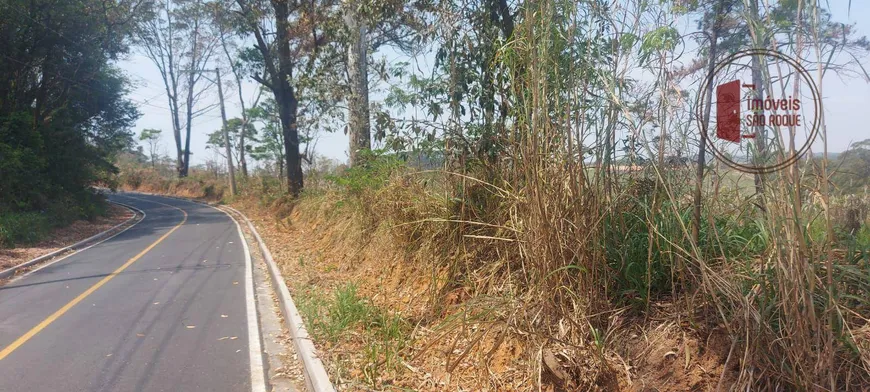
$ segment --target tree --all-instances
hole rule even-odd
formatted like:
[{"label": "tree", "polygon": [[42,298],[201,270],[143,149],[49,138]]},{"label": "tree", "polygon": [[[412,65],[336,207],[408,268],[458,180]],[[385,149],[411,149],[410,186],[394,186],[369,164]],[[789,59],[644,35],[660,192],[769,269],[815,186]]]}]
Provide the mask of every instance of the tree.
[{"label": "tree", "polygon": [[[273,93],[280,118],[283,139],[288,192],[295,197],[299,195],[303,188],[302,158],[298,125],[299,113],[299,99],[294,83],[294,69],[312,54],[316,54],[318,48],[324,41],[323,32],[319,26],[320,16],[334,5],[328,1],[318,1],[306,2],[273,0],[269,1],[270,7],[259,1],[235,0],[244,18],[246,31],[255,36],[254,52],[249,51],[245,57],[257,68],[252,77]],[[274,31],[268,31],[266,26],[274,26]]]},{"label": "tree", "polygon": [[348,123],[349,151],[350,162],[351,166],[357,164],[359,151],[371,149],[368,73],[368,23],[359,11],[360,5],[352,1],[345,1],[343,5],[345,26],[348,31],[347,50],[347,70],[349,90],[348,105],[349,119]]},{"label": "tree", "polygon": [[156,165],[156,160],[158,156],[159,152],[158,153],[160,139],[162,131],[157,129],[143,129],[140,134],[139,139],[140,141],[144,141],[148,144],[149,150],[149,154],[151,163],[153,169]]},{"label": "tree", "polygon": [[[238,98],[242,116],[242,125],[245,129],[250,120],[242,88],[245,71],[237,38],[240,32],[239,25],[243,26],[244,20],[240,18],[228,8],[226,3],[214,3],[212,12],[221,48],[226,60],[230,67],[237,89]],[[246,136],[243,132],[239,137],[239,159],[238,163],[243,176],[248,177]],[[250,106],[256,107],[261,96],[260,91]]]},{"label": "tree", "polygon": [[[719,42],[724,33],[725,21],[734,5],[734,1],[717,0],[713,6],[706,15],[708,23],[704,31],[708,41],[707,64],[707,76],[712,77],[718,58]],[[701,205],[703,178],[705,173],[707,133],[702,131],[699,143],[699,148],[694,195],[694,206],[693,215],[692,238],[696,244],[699,240],[701,221]],[[705,96],[703,112],[703,122],[706,126],[709,122],[712,100],[713,82],[708,80]]]},{"label": "tree", "polygon": [[203,73],[208,67],[219,40],[208,29],[209,17],[208,4],[201,0],[164,0],[160,2],[149,2],[145,14],[136,31],[139,46],[160,72],[166,94],[169,107],[176,149],[176,170],[179,177],[187,176],[189,166],[190,146],[190,138],[193,120],[212,107],[197,108],[206,89],[202,87]]},{"label": "tree", "polygon": [[865,140],[852,144],[849,148],[837,157],[837,161],[833,164],[834,168],[831,182],[839,188],[842,193],[857,193],[868,190],[870,185],[870,138]]},{"label": "tree", "polygon": [[0,215],[8,211],[48,210],[53,204],[71,218],[92,217],[92,194],[88,188],[93,182],[107,178],[118,169],[112,164],[113,158],[133,145],[131,129],[139,114],[132,102],[124,97],[128,90],[128,80],[112,63],[126,52],[131,18],[136,12],[137,2],[121,0],[106,9],[102,1],[90,0],[63,2],[40,0],[7,0],[0,3],[0,48]]},{"label": "tree", "polygon": [[252,156],[255,159],[272,163],[277,170],[277,174],[279,178],[284,178],[284,167],[285,163],[283,133],[281,127],[280,117],[277,111],[276,105],[273,99],[267,99],[259,105],[251,109],[249,115],[253,122],[257,122],[261,124],[259,141],[261,142],[252,149]]},{"label": "tree", "polygon": [[405,53],[410,53],[416,50],[423,41],[421,33],[424,25],[424,12],[433,7],[424,1],[390,0],[357,2],[346,0],[342,2],[342,17],[345,32],[342,39],[345,47],[345,55],[344,59],[347,78],[347,89],[349,153],[351,167],[358,163],[358,151],[371,149],[372,144],[369,75],[369,54],[377,51],[380,47],[389,46]]},{"label": "tree", "polygon": [[225,145],[225,133],[229,139],[231,157],[235,162],[236,165],[241,165],[244,154],[250,154],[252,149],[250,144],[243,145],[244,140],[256,142],[256,130],[253,123],[239,118],[234,118],[227,121],[224,134],[224,129],[220,129],[208,134],[209,138],[206,144],[206,148],[215,150],[215,153],[221,157],[226,158],[226,153],[222,151]]}]

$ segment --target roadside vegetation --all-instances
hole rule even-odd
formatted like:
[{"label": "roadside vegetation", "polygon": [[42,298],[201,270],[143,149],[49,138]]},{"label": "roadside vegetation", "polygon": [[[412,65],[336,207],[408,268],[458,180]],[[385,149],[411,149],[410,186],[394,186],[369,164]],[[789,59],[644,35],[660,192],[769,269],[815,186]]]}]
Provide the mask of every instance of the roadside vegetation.
[{"label": "roadside vegetation", "polygon": [[[870,79],[859,63],[870,51],[868,40],[834,19],[818,2],[762,3],[758,1],[624,2],[615,7],[596,1],[544,2],[393,2],[367,10],[323,7],[311,23],[343,32],[311,42],[301,35],[275,35],[276,43],[295,47],[294,57],[308,69],[287,88],[282,80],[257,78],[277,99],[253,114],[210,138],[214,151],[230,142],[230,161],[240,167],[247,148],[260,153],[237,180],[237,193],[227,191],[225,170],[217,159],[176,179],[148,166],[144,157],[130,160],[117,179],[121,187],[231,202],[259,221],[337,384],[342,389],[481,390],[865,390],[870,383],[870,239],[865,141],[839,156],[828,156],[827,129],[822,120],[821,150],[780,172],[755,176],[727,169],[719,160],[704,159],[695,119],[695,99],[707,69],[739,49],[773,46],[818,69],[865,81]],[[382,88],[383,100],[369,106],[368,92],[354,81],[367,66],[354,61],[361,45],[358,16],[375,26],[411,9],[403,31],[416,38],[398,49],[429,50],[436,60],[425,73],[407,62],[384,63],[373,77]],[[350,164],[339,168],[311,154],[312,136],[340,120],[333,103],[347,104]],[[274,79],[287,64],[259,40],[255,48],[265,62],[247,63]],[[696,21],[698,31],[678,32],[674,18]],[[257,15],[283,20],[291,10],[275,7]],[[306,169],[304,181],[295,175],[300,166]],[[262,25],[242,32],[257,36]]]},{"label": "roadside vegetation", "polygon": [[89,188],[96,183],[108,179],[116,170],[112,164],[117,153],[133,146],[132,135],[129,129],[139,117],[135,105],[125,96],[128,84],[125,76],[112,62],[128,50],[130,4],[122,3],[108,11],[100,1],[55,2],[10,0],[0,3],[0,88],[0,249],[34,243],[47,235],[50,229],[67,225],[78,219],[92,219],[106,214],[107,204]]},{"label": "roadside vegetation", "polygon": [[[866,390],[870,385],[870,183],[870,141],[859,141],[835,157],[827,135],[866,130],[830,130],[822,117],[818,148],[784,171],[753,175],[731,170],[710,155],[696,124],[711,112],[697,98],[708,71],[730,54],[747,48],[776,48],[811,68],[822,91],[825,72],[856,84],[870,81],[865,67],[870,41],[829,13],[822,2],[738,0],[680,1],[396,1],[332,2],[168,0],[157,2],[11,1],[1,3],[0,52],[0,247],[33,242],[54,225],[101,214],[105,207],[88,188],[94,184],[231,203],[259,221],[336,382],[341,389],[484,390]],[[142,149],[133,151],[129,129],[138,115],[134,100],[126,98],[127,78],[112,64],[131,48],[140,52],[159,70],[174,149],[172,158],[161,155],[161,129],[141,130]],[[197,118],[208,112],[208,80],[222,73],[239,92],[226,93],[242,110],[217,130],[207,130],[209,156],[192,165],[190,144]],[[344,131],[349,135],[348,164],[337,165],[314,154],[318,133]],[[262,88],[253,100],[245,96],[242,83],[250,78]]]},{"label": "roadside vegetation", "polygon": [[[691,201],[680,177],[692,177],[688,168],[668,171],[674,182],[651,180],[654,165],[641,172],[613,175],[615,196],[600,206],[592,201],[552,198],[552,192],[542,192],[540,201],[506,183],[485,183],[472,176],[440,170],[419,170],[395,154],[366,154],[366,164],[325,173],[313,167],[308,182],[318,182],[298,199],[285,198],[278,183],[266,176],[249,178],[236,197],[230,197],[222,180],[194,170],[192,177],[137,184],[139,189],[231,203],[257,219],[276,254],[303,315],[338,385],[350,390],[403,388],[431,390],[461,386],[474,389],[527,389],[540,376],[549,387],[610,390],[638,388],[638,383],[663,390],[712,389],[744,383],[760,389],[782,384],[799,389],[813,354],[819,360],[823,333],[828,334],[837,371],[832,373],[842,389],[867,386],[868,334],[870,255],[869,199],[865,193],[833,194],[828,212],[835,237],[829,241],[820,206],[807,203],[801,237],[793,238],[783,223],[787,208],[770,200],[766,214],[751,206],[738,208],[746,197],[734,189],[704,208],[705,223],[696,242],[691,241]],[[580,223],[542,218],[538,206]],[[826,322],[825,310],[832,305],[837,313]],[[151,170],[143,165],[134,170],[147,178]],[[119,182],[132,189],[127,176],[123,170]],[[800,253],[790,247],[797,243],[807,247]],[[833,286],[825,285],[829,267]]]}]

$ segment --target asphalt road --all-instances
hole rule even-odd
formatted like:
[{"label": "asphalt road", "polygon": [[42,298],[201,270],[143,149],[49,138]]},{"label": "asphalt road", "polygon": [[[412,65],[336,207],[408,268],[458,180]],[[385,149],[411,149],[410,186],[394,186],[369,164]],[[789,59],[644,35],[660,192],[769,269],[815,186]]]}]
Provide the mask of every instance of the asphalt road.
[{"label": "asphalt road", "polygon": [[35,271],[0,288],[0,391],[264,391],[259,337],[253,300],[249,265],[236,224],[226,215],[210,207],[179,200],[139,194],[116,194],[109,198],[133,206],[147,213],[144,220],[113,238]]}]

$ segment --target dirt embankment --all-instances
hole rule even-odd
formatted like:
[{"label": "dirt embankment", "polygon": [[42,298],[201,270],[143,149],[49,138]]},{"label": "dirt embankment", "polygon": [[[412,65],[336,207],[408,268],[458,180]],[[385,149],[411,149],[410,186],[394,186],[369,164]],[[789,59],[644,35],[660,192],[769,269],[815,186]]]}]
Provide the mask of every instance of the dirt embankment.
[{"label": "dirt embankment", "polygon": [[100,217],[92,221],[82,220],[76,221],[65,227],[54,229],[46,239],[35,244],[8,249],[0,249],[0,270],[3,270],[65,247],[109,229],[127,220],[133,216],[132,212],[126,208],[112,204],[109,208],[109,214],[104,217]]},{"label": "dirt embankment", "polygon": [[698,331],[678,321],[666,303],[658,305],[657,316],[646,320],[622,319],[608,334],[603,350],[592,342],[582,348],[560,345],[556,336],[546,339],[534,338],[492,318],[480,317],[480,309],[498,310],[498,302],[508,299],[478,297],[466,287],[441,283],[446,274],[420,258],[436,251],[404,248],[394,240],[383,225],[368,226],[346,213],[334,213],[343,202],[327,198],[304,200],[295,206],[279,203],[267,207],[255,201],[237,201],[233,205],[247,214],[256,224],[275,257],[338,390],[390,390],[398,388],[422,391],[530,391],[535,390],[556,391],[592,390],[657,391],[698,391],[727,390],[734,380],[731,370],[722,375],[731,346],[722,331]]}]

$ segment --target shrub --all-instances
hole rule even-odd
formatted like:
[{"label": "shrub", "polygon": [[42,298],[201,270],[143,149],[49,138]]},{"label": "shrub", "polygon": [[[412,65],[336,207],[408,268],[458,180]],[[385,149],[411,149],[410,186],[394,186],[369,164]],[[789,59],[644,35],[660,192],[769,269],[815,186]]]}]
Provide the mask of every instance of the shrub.
[{"label": "shrub", "polygon": [[51,220],[47,214],[43,212],[7,212],[0,215],[0,248],[11,248],[21,244],[33,243],[38,241],[48,234],[52,227]]},{"label": "shrub", "polygon": [[403,162],[396,156],[392,154],[387,154],[381,151],[366,151],[360,153],[360,163],[355,166],[345,170],[342,174],[326,177],[335,182],[335,184],[344,189],[349,195],[359,197],[364,196],[365,192],[375,191],[385,186],[392,175],[403,166]]}]

